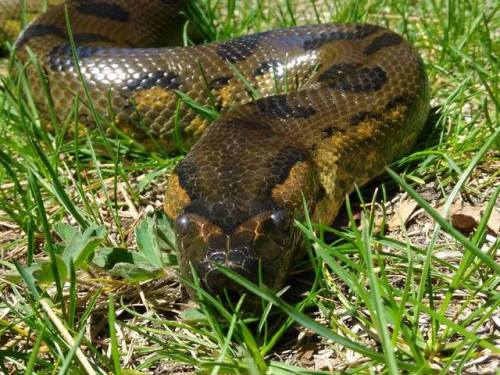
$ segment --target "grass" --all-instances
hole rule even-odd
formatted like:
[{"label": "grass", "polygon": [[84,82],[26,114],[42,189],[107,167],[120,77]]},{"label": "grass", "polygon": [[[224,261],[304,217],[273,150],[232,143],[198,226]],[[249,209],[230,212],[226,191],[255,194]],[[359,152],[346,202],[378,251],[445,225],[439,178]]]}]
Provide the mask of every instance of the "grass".
[{"label": "grass", "polygon": [[[161,212],[163,181],[180,157],[148,153],[128,139],[107,139],[104,131],[85,132],[70,118],[58,125],[54,134],[43,130],[27,81],[3,74],[0,92],[0,287],[0,368],[4,373],[123,374],[199,372],[213,374],[309,374],[338,372],[355,373],[456,373],[495,372],[498,366],[500,309],[498,251],[500,240],[488,231],[488,220],[498,208],[499,180],[499,94],[498,53],[499,5],[492,1],[423,0],[413,4],[404,0],[336,1],[327,16],[310,5],[308,22],[371,22],[389,26],[406,36],[422,52],[431,84],[433,113],[426,130],[414,152],[390,166],[387,173],[376,183],[352,194],[343,209],[344,223],[329,227],[306,220],[296,223],[304,233],[308,257],[295,266],[288,285],[276,294],[227,270],[222,270],[260,300],[260,313],[242,312],[247,295],[237,304],[227,305],[185,279],[198,293],[199,304],[190,303],[176,276],[176,258],[163,250],[172,247],[171,229]],[[228,0],[228,9],[210,8],[205,0],[189,11],[206,41],[221,40],[255,31],[303,23],[304,14],[292,0],[270,8]],[[447,217],[457,199],[482,208],[482,217],[472,234],[465,235],[456,230]],[[419,207],[411,220],[390,230],[386,224],[394,217],[394,208],[409,198],[415,200]],[[210,108],[199,108],[210,119],[219,116]],[[99,125],[106,121],[99,113],[93,113]],[[75,136],[68,137],[68,130],[76,125]]]}]

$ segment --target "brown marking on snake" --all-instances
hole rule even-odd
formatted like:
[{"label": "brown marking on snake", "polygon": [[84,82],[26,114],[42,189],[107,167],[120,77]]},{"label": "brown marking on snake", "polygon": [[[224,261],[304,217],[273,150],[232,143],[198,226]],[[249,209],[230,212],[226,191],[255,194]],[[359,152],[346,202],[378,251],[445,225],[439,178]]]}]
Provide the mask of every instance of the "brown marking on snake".
[{"label": "brown marking on snake", "polygon": [[366,111],[362,111],[357,113],[351,118],[350,123],[351,125],[355,126],[359,124],[361,122],[371,118],[377,118],[380,116],[374,112]]},{"label": "brown marking on snake", "polygon": [[377,66],[372,68],[364,67],[359,69],[351,74],[339,75],[338,77],[334,78],[327,82],[328,86],[333,89],[338,90],[359,93],[375,91],[379,91],[388,80],[386,72],[380,67]]},{"label": "brown marking on snake", "polygon": [[141,76],[135,79],[132,79],[127,82],[126,88],[131,91],[147,89],[154,87],[160,87],[171,90],[179,88],[182,83],[182,80],[180,76],[174,72],[157,70],[152,72],[142,74]]},{"label": "brown marking on snake", "polygon": [[245,60],[248,57],[252,55],[257,48],[260,42],[269,32],[262,32],[256,34],[245,36],[231,40],[221,43],[217,47],[217,53],[222,59],[227,61],[231,63],[234,63]]},{"label": "brown marking on snake", "polygon": [[305,106],[301,104],[290,101],[286,95],[278,95],[276,96],[271,96],[266,98],[260,99],[255,102],[261,114],[273,118],[307,118],[315,114],[316,110],[311,106]]},{"label": "brown marking on snake", "polygon": [[188,158],[184,158],[177,166],[174,171],[175,175],[178,179],[178,183],[190,198],[191,200],[195,200],[197,198],[197,194],[195,188],[195,177],[198,169],[194,163]]},{"label": "brown marking on snake", "polygon": [[324,44],[329,43],[334,41],[345,40],[362,39],[380,30],[378,26],[366,24],[367,25],[356,25],[354,30],[350,31],[337,30],[329,32],[325,32],[307,39],[303,43],[303,48],[306,50],[314,50],[318,49],[324,45]]},{"label": "brown marking on snake", "polygon": [[293,167],[299,163],[307,161],[307,154],[301,149],[295,146],[290,145],[280,150],[275,156],[272,162],[271,171],[273,175],[272,183],[269,184],[271,191],[276,186],[281,184],[288,178]]},{"label": "brown marking on snake", "polygon": [[128,21],[130,17],[129,12],[125,9],[117,4],[101,1],[90,1],[87,3],[79,4],[76,8],[78,11],[84,14],[109,20],[124,23]]},{"label": "brown marking on snake", "polygon": [[100,42],[111,42],[111,40],[105,36],[101,34],[95,33],[80,33],[78,34],[74,34],[73,37],[75,44],[93,43]]},{"label": "brown marking on snake", "polygon": [[19,49],[28,43],[32,41],[32,39],[41,37],[50,36],[54,36],[58,38],[65,38],[66,34],[63,30],[56,26],[52,25],[39,24],[35,24],[30,27],[23,32],[18,40],[16,44],[16,48]]},{"label": "brown marking on snake", "polygon": [[328,68],[319,76],[318,81],[325,81],[336,78],[340,75],[350,74],[354,74],[357,69],[359,68],[360,64],[354,63],[345,62],[343,63],[336,63]]},{"label": "brown marking on snake", "polygon": [[269,123],[258,118],[249,116],[247,117],[241,117],[234,121],[227,122],[222,126],[228,129],[228,130],[236,128],[240,130],[244,130],[249,132],[249,134],[256,131],[260,132],[264,132],[272,134],[273,130]]},{"label": "brown marking on snake", "polygon": [[211,90],[216,90],[221,88],[229,84],[229,82],[232,78],[232,76],[223,76],[215,78],[208,83],[208,88]]},{"label": "brown marking on snake", "polygon": [[263,75],[267,73],[276,71],[277,68],[284,65],[283,62],[277,59],[270,59],[259,64],[259,65],[254,71],[253,77],[257,77]]},{"label": "brown marking on snake", "polygon": [[367,55],[370,55],[378,51],[383,48],[400,44],[403,40],[399,35],[392,33],[384,33],[373,40],[368,46],[364,48],[363,52]]},{"label": "brown marking on snake", "polygon": [[390,99],[385,108],[388,110],[390,110],[395,107],[399,105],[408,106],[408,105],[410,102],[410,98],[409,98],[405,96],[399,95]]},{"label": "brown marking on snake", "polygon": [[322,139],[331,137],[334,133],[336,130],[337,129],[333,126],[328,126],[322,130],[320,138]]}]

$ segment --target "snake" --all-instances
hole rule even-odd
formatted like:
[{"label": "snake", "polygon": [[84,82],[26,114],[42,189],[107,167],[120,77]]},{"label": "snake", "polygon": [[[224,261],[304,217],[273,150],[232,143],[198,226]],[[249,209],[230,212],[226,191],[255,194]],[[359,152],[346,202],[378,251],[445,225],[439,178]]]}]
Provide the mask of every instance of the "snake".
[{"label": "snake", "polygon": [[[194,270],[204,288],[214,294],[241,292],[241,287],[220,270],[222,266],[274,290],[282,287],[295,260],[303,250],[304,236],[295,221],[304,219],[306,211],[313,222],[328,225],[332,223],[348,194],[384,171],[385,166],[409,152],[418,138],[429,112],[429,88],[424,64],[417,50],[400,35],[382,26],[361,23],[308,25],[263,31],[227,40],[196,45],[179,46],[185,19],[179,14],[190,4],[183,0],[73,0],[50,8],[27,26],[15,42],[16,57],[23,65],[40,114],[48,114],[51,105],[59,122],[71,119],[77,107],[78,120],[92,130],[96,128],[95,111],[109,120],[106,132],[128,136],[151,150],[176,153],[180,139],[190,151],[176,166],[166,182],[164,210],[174,227],[181,275],[191,279]],[[206,113],[206,107],[221,115],[213,119]],[[15,0],[0,0],[2,7]]]}]

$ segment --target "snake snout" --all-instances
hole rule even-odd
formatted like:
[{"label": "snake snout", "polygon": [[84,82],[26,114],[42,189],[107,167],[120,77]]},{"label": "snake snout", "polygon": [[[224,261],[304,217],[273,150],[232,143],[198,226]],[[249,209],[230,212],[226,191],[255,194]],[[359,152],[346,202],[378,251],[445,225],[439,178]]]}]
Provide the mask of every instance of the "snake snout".
[{"label": "snake snout", "polygon": [[189,277],[193,268],[204,288],[211,293],[223,296],[229,291],[240,295],[247,291],[238,282],[228,277],[221,269],[225,268],[237,273],[255,284],[264,284],[273,289],[279,286],[285,273],[292,250],[292,246],[286,240],[289,236],[292,221],[290,213],[283,209],[276,209],[262,212],[230,230],[214,223],[214,221],[193,213],[184,213],[177,218],[175,225],[177,237],[180,263],[182,272]]}]

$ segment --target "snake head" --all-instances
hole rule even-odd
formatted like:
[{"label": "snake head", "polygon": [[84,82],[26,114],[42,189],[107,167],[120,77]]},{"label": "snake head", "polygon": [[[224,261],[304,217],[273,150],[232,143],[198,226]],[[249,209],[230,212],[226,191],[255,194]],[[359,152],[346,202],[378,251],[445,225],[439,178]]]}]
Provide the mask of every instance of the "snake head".
[{"label": "snake head", "polygon": [[191,267],[196,271],[204,288],[214,294],[224,295],[224,289],[237,293],[241,291],[239,284],[227,278],[217,266],[226,267],[246,277],[257,284],[261,282],[270,288],[276,290],[281,287],[301,238],[298,229],[293,225],[294,221],[303,211],[303,197],[314,198],[316,190],[315,177],[307,149],[302,144],[287,138],[278,129],[274,131],[257,119],[231,117],[214,122],[186,157],[178,165],[168,183],[165,204],[165,212],[175,223],[179,263],[184,277],[191,277]]},{"label": "snake head", "polygon": [[190,276],[192,266],[204,288],[211,293],[222,295],[226,292],[239,294],[244,291],[239,285],[225,276],[220,270],[219,266],[225,267],[238,273],[256,284],[262,283],[273,289],[278,288],[282,283],[288,269],[296,244],[297,235],[293,223],[293,214],[287,209],[277,207],[273,209],[263,211],[228,231],[215,224],[210,220],[196,213],[187,211],[177,217],[175,224],[181,271],[186,276]]}]

